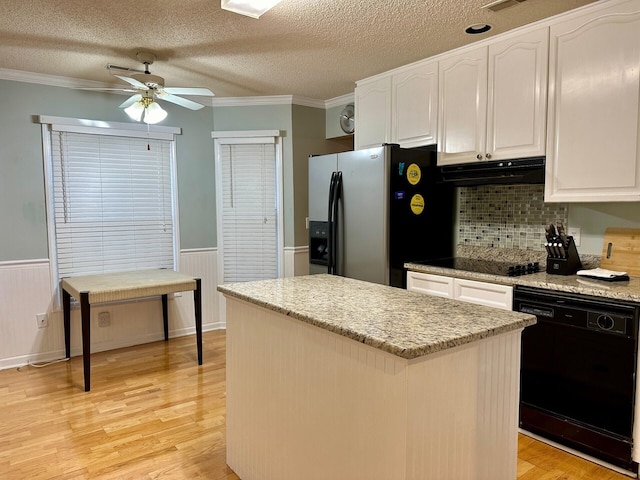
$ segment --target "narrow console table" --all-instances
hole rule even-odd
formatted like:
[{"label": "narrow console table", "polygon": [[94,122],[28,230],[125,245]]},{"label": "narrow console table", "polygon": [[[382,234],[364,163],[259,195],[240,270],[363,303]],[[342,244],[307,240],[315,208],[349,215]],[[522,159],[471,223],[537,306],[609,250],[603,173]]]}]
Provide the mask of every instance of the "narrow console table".
[{"label": "narrow console table", "polygon": [[72,295],[80,303],[82,330],[82,338],[84,381],[85,391],[90,391],[90,308],[91,304],[113,302],[161,295],[162,301],[165,341],[168,341],[168,313],[167,298],[168,294],[184,291],[194,291],[195,318],[198,364],[202,366],[202,321],[201,298],[201,279],[192,277],[178,273],[172,270],[160,269],[144,270],[102,274],[63,278],[60,283],[63,297],[63,305],[66,357],[70,359],[70,299]]}]

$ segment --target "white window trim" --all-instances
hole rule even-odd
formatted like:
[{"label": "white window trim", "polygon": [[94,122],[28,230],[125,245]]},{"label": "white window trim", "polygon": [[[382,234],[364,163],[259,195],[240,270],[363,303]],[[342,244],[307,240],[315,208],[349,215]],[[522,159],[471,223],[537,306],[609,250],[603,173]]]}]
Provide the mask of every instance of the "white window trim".
[{"label": "white window trim", "polygon": [[179,258],[180,246],[177,181],[177,161],[175,136],[181,133],[181,128],[164,126],[135,124],[120,122],[111,122],[63,117],[39,115],[36,121],[41,124],[43,150],[47,228],[51,287],[55,303],[54,308],[58,309],[60,304],[57,251],[55,231],[55,207],[53,195],[53,174],[51,142],[51,131],[62,131],[78,133],[86,133],[98,135],[108,135],[167,140],[171,141],[173,161],[171,167],[172,213],[174,220],[174,268],[179,271]]},{"label": "white window trim", "polygon": [[[278,227],[277,232],[278,241],[277,250],[278,277],[282,277],[284,273],[284,221],[283,182],[283,168],[281,134],[280,130],[260,130],[258,131],[213,131],[211,136],[214,140],[216,200],[217,244],[219,259],[223,257],[223,246],[221,238],[222,232],[222,216],[219,207],[223,205],[222,190],[222,177],[217,173],[222,171],[221,160],[222,156],[221,151],[221,145],[254,144],[275,143],[276,167],[276,186]],[[218,264],[218,284],[222,283],[224,276],[224,263],[220,260]]]},{"label": "white window trim", "polygon": [[134,137],[170,140],[175,140],[175,135],[181,134],[181,128],[175,127],[119,122],[112,122],[86,119],[82,119],[43,115],[37,116],[37,123],[46,124],[50,125],[53,130],[67,131],[79,133],[91,133],[103,135],[128,136]]}]

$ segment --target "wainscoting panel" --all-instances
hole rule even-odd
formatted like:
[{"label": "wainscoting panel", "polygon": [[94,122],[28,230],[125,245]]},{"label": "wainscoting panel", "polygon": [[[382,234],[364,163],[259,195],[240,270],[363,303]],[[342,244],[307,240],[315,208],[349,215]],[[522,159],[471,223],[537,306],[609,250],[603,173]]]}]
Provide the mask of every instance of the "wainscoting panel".
[{"label": "wainscoting panel", "polygon": [[407,415],[403,399],[406,392],[407,369],[405,360],[369,346],[239,300],[227,298],[228,324],[227,335],[227,462],[242,479],[315,480],[338,479],[405,479],[405,426]]},{"label": "wainscoting panel", "polygon": [[37,328],[36,315],[46,313],[51,309],[52,298],[49,269],[49,261],[45,259],[20,262],[0,262],[0,369],[27,363],[28,358],[34,353],[47,352],[56,349],[60,342],[64,345],[64,337],[62,331],[58,331],[55,319],[48,318],[48,328]]},{"label": "wainscoting panel", "polygon": [[[48,361],[64,357],[64,332],[61,312],[52,292],[48,260],[0,262],[0,369],[23,365],[33,362]],[[91,350],[95,352],[156,341],[163,340],[162,310],[160,297],[132,301],[92,305],[91,312]],[[202,278],[202,297],[203,331],[224,328],[224,320],[218,317],[217,290],[217,249],[212,249],[182,250],[180,260],[180,272]],[[174,337],[195,333],[193,292],[183,292],[169,298],[169,336]],[[81,355],[81,328],[79,308],[73,308],[71,319],[71,356]],[[98,313],[109,312],[110,326],[98,327]],[[48,327],[37,328],[36,314],[48,313]]]},{"label": "wainscoting panel", "polygon": [[364,344],[230,296],[227,301],[227,464],[244,480],[396,479],[401,480],[444,479],[469,480],[512,480],[516,478],[520,331],[509,332],[412,360],[406,360]]},{"label": "wainscoting panel", "polygon": [[515,479],[517,474],[517,439],[521,330],[491,337],[429,356],[410,361],[408,392],[409,410],[413,415],[408,427],[408,440],[407,479],[504,480]]},{"label": "wainscoting panel", "polygon": [[288,277],[305,275],[309,275],[308,246],[300,246],[298,247],[284,247],[284,257],[283,264],[284,262],[283,276]]}]

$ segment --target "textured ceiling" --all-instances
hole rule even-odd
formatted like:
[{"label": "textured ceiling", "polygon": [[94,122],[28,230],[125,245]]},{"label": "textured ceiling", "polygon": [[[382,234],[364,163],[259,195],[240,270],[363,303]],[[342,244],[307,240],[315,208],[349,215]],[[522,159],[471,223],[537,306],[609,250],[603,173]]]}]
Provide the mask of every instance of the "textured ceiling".
[{"label": "textured ceiling", "polygon": [[[0,0],[0,68],[47,74],[120,85],[105,67],[107,63],[141,69],[136,57],[137,51],[153,51],[158,57],[150,69],[153,74],[164,76],[167,86],[208,87],[220,97],[295,95],[325,100],[353,92],[355,81],[547,17],[590,3],[595,0],[529,0],[495,13],[479,7],[493,0],[285,0],[257,20],[220,9],[220,0],[156,0],[149,2],[110,0]],[[476,23],[490,23],[494,28],[486,34],[472,36],[462,33],[466,27]]]}]

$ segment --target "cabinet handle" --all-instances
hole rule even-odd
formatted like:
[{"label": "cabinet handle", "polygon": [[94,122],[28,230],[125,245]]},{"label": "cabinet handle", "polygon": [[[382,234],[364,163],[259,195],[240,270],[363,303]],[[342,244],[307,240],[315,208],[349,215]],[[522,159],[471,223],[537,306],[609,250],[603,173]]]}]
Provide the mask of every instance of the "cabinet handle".
[{"label": "cabinet handle", "polygon": [[482,160],[483,156],[482,158],[482,154],[477,154],[476,158],[479,160]]},{"label": "cabinet handle", "polygon": [[492,158],[491,157],[491,154],[489,153],[488,153],[484,156],[488,159]]}]

